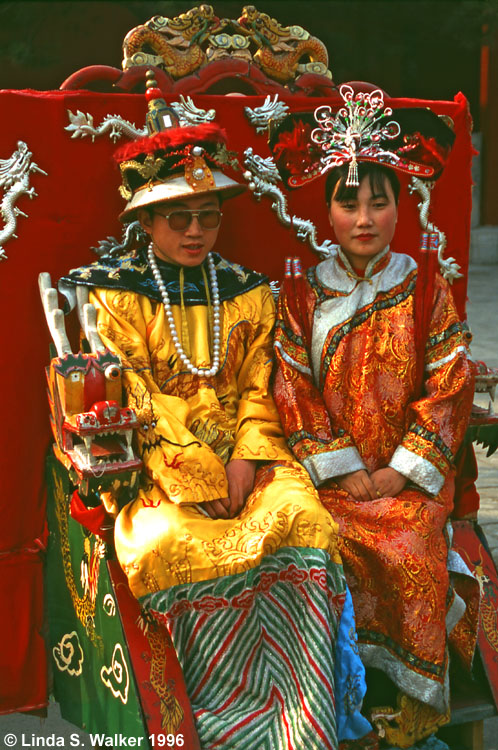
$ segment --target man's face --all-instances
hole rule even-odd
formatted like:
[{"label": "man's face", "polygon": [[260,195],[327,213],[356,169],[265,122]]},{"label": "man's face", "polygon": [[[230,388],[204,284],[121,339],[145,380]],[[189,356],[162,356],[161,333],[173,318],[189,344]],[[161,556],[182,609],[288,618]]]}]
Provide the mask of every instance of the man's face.
[{"label": "man's face", "polygon": [[[151,207],[152,215],[145,209],[140,209],[137,214],[142,226],[152,239],[154,252],[161,259],[177,265],[188,266],[196,266],[201,264],[213,248],[217,238],[219,226],[208,228],[217,221],[217,217],[210,213],[192,217],[188,214],[177,214],[175,212],[190,211],[214,212],[219,211],[220,203],[217,193],[198,196],[194,196],[156,204]],[[190,221],[187,226],[179,229],[175,228],[186,221]],[[174,211],[176,216],[171,216]],[[169,219],[164,217],[170,215]]]}]

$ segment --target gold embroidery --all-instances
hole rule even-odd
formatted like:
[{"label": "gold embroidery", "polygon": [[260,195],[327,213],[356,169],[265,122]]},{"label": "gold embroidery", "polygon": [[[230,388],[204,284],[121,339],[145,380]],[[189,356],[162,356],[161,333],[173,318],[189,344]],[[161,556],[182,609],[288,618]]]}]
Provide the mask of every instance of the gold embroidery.
[{"label": "gold embroidery", "polygon": [[253,518],[237,523],[222,535],[209,542],[203,542],[203,548],[215,569],[217,576],[232,575],[250,569],[254,564],[254,559],[264,554],[271,554],[275,552],[289,533],[288,519],[284,513],[280,511],[276,513],[269,512],[265,514],[262,521],[258,521]]},{"label": "gold embroidery", "polygon": [[66,584],[71,596],[76,616],[84,627],[89,638],[93,645],[102,649],[103,645],[102,638],[95,632],[95,603],[98,591],[98,579],[100,568],[100,561],[105,553],[105,545],[99,538],[94,538],[93,549],[91,553],[88,544],[87,555],[90,551],[89,562],[89,568],[83,595],[78,593],[71,557],[68,530],[68,503],[62,480],[54,470],[53,475],[55,510],[58,525],[64,573]]},{"label": "gold embroidery", "polygon": [[164,632],[164,626],[152,620],[147,623],[146,637],[150,646],[152,657],[150,667],[150,683],[160,700],[161,726],[166,734],[175,734],[179,727],[184,717],[183,709],[174,694],[174,685],[165,679],[167,660],[167,648],[169,644]]}]

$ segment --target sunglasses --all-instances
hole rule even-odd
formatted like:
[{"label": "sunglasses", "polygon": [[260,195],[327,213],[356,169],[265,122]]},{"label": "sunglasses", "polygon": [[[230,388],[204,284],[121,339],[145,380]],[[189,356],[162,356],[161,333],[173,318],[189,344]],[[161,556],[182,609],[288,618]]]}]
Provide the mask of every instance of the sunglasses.
[{"label": "sunglasses", "polygon": [[200,226],[204,229],[214,229],[218,227],[221,220],[222,212],[217,209],[205,209],[196,211],[194,210],[183,209],[171,211],[167,215],[156,211],[153,212],[163,218],[167,219],[170,228],[174,231],[182,231],[188,228],[195,216],[197,218]]}]

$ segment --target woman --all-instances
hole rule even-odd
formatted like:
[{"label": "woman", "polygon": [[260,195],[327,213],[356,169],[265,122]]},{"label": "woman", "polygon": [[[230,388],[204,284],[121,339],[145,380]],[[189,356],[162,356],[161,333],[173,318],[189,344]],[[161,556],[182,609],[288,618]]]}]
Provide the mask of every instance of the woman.
[{"label": "woman", "polygon": [[[120,356],[127,401],[139,417],[138,448],[145,467],[138,497],[119,510],[119,498],[108,494],[103,498],[115,518],[115,551],[137,599],[168,627],[184,672],[202,749],[337,748],[338,738],[361,736],[371,728],[357,712],[363,693],[362,667],[353,650],[354,625],[337,547],[337,528],[319,500],[306,472],[294,461],[285,444],[269,388],[274,310],[272,295],[265,277],[228,261],[213,252],[221,219],[220,202],[244,190],[222,171],[228,155],[223,132],[214,125],[160,130],[125,147],[116,155],[123,179],[121,191],[128,201],[122,216],[138,219],[149,238],[148,247],[71,272],[64,282],[91,286],[90,300],[97,306],[99,334],[107,347]],[[345,672],[349,687],[338,698],[335,694],[334,665]],[[149,110],[166,109],[156,90],[148,90]]]},{"label": "woman", "polygon": [[[452,588],[447,568],[451,526],[447,526],[454,491],[454,458],[466,430],[473,394],[473,369],[467,358],[461,327],[447,282],[437,274],[424,344],[424,380],[419,383],[416,326],[424,318],[415,311],[417,264],[410,256],[391,252],[389,245],[396,229],[399,182],[392,165],[400,165],[395,153],[389,161],[385,137],[364,142],[360,128],[346,142],[344,118],[329,118],[326,135],[333,144],[322,156],[322,165],[333,163],[326,182],[327,213],[338,243],[331,257],[308,270],[306,277],[284,284],[279,303],[275,342],[277,362],[274,395],[288,442],[296,457],[308,470],[324,505],[339,524],[339,545],[355,609],[360,653],[367,670],[372,720],[391,744],[405,748],[428,736],[449,719],[449,702],[447,629],[467,666],[472,659],[476,610],[475,600],[464,616],[465,604]],[[325,143],[324,133],[314,131],[311,145]],[[354,122],[354,99],[350,105],[348,125]]]}]

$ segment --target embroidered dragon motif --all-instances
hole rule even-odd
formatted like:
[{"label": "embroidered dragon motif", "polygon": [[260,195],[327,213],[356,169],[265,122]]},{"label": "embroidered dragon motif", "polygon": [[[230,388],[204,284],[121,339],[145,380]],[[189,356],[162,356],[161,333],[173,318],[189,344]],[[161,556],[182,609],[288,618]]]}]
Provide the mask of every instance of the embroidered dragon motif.
[{"label": "embroidered dragon motif", "polygon": [[161,726],[166,734],[175,734],[184,718],[184,712],[174,693],[175,685],[174,679],[166,681],[165,677],[167,664],[168,642],[164,625],[149,612],[144,609],[138,621],[139,626],[143,631],[148,641],[151,653],[150,660],[150,686],[158,696],[160,701]]},{"label": "embroidered dragon motif", "polygon": [[61,478],[55,471],[53,475],[55,506],[55,510],[59,531],[62,561],[66,584],[71,597],[75,613],[79,621],[83,625],[90,640],[95,647],[102,648],[102,638],[97,635],[95,627],[95,606],[98,587],[98,579],[101,559],[105,556],[105,544],[95,537],[92,550],[89,539],[85,539],[84,552],[81,562],[81,581],[83,588],[83,594],[79,593],[73,569],[69,539],[67,498]]}]

